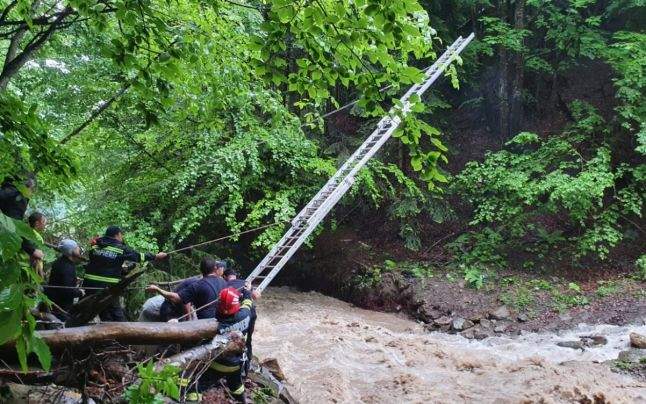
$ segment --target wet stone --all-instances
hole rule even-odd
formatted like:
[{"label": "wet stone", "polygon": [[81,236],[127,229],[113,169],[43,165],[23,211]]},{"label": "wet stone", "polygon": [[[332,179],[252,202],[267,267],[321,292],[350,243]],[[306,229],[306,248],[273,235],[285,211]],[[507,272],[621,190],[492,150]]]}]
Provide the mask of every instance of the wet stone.
[{"label": "wet stone", "polygon": [[583,349],[584,345],[582,341],[561,341],[556,343],[557,346],[574,349]]},{"label": "wet stone", "polygon": [[599,346],[606,345],[608,341],[606,337],[598,335],[593,335],[591,336],[584,336],[580,337],[585,346]]},{"label": "wet stone", "polygon": [[484,328],[491,329],[494,327],[493,322],[490,320],[484,318],[480,320],[480,326]]},{"label": "wet stone", "polygon": [[636,348],[632,348],[625,351],[620,352],[617,359],[620,361],[634,363],[639,363],[646,358],[646,351]]},{"label": "wet stone", "polygon": [[450,325],[452,321],[453,320],[449,317],[447,316],[443,316],[439,318],[434,320],[434,322],[436,325],[441,327]]},{"label": "wet stone", "polygon": [[635,332],[631,332],[630,335],[630,345],[635,348],[644,349],[646,349],[646,336],[640,334]]},{"label": "wet stone", "polygon": [[507,320],[511,319],[511,314],[509,310],[506,306],[502,305],[492,312],[491,312],[489,316],[491,319],[500,320]]}]

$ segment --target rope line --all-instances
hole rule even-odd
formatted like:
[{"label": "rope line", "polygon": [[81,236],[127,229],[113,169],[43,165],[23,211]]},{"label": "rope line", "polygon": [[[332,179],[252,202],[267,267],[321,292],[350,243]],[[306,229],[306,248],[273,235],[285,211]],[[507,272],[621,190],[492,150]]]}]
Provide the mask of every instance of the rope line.
[{"label": "rope line", "polygon": [[241,232],[235,233],[225,236],[211,240],[191,245],[167,252],[168,255],[187,250],[200,246],[235,237],[252,232],[260,230],[281,224],[289,222],[288,220],[283,220],[285,221],[281,221],[268,224],[251,229],[246,230]]}]

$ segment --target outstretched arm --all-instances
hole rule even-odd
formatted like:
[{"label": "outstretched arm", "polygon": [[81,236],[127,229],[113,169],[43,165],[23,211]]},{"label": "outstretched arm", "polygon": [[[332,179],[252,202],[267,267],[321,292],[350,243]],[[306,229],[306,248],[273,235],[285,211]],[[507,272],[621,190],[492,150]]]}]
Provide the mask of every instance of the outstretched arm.
[{"label": "outstretched arm", "polygon": [[160,288],[156,285],[149,285],[146,289],[146,291],[150,292],[154,292],[161,295],[167,300],[173,303],[177,304],[181,304],[183,302],[182,301],[181,297],[177,293],[164,290]]}]

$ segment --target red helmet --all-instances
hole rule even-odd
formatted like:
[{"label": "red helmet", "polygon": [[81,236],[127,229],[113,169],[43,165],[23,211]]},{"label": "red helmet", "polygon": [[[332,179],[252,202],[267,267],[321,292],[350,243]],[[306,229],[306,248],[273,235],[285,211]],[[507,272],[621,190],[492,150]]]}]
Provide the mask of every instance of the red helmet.
[{"label": "red helmet", "polygon": [[240,299],[241,293],[236,289],[232,287],[222,289],[219,295],[218,309],[218,313],[225,315],[233,315],[237,313],[240,309]]}]

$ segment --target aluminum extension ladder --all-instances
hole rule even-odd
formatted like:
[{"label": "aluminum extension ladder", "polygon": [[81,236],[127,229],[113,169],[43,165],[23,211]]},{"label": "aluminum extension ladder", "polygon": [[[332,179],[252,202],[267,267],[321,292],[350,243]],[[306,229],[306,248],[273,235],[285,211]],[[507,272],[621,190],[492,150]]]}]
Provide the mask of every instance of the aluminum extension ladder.
[{"label": "aluminum extension ladder", "polygon": [[[259,291],[264,290],[311,233],[354,183],[355,175],[391,136],[398,127],[401,121],[394,106],[379,122],[376,129],[329,180],[291,222],[292,226],[256,267],[246,280],[252,284]],[[400,100],[403,107],[401,113],[403,117],[410,111],[411,105],[408,99],[415,94],[421,98],[423,94],[472,40],[475,36],[473,33],[466,38],[459,37],[425,73],[425,78],[421,83],[413,85]]]}]

